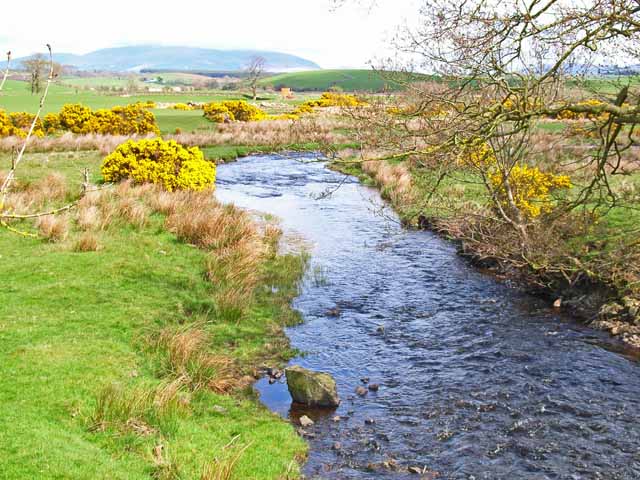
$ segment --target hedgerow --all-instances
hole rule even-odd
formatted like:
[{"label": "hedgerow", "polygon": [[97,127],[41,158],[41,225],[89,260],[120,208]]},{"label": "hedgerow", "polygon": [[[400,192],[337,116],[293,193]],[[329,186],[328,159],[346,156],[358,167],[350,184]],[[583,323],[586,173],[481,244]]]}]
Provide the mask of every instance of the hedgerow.
[{"label": "hedgerow", "polygon": [[101,170],[105,181],[115,182],[130,178],[136,183],[154,183],[162,185],[167,191],[184,190],[193,190],[198,191],[214,187],[216,172],[215,164],[206,160],[201,150],[197,147],[187,148],[172,140],[168,141],[157,139],[143,139],[138,141],[130,140],[118,146],[116,150],[105,158]]}]

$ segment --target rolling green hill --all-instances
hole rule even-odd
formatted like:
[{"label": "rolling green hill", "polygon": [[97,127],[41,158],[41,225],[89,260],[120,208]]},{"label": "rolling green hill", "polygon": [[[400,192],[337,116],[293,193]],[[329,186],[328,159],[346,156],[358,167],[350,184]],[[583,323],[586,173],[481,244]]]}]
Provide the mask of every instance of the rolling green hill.
[{"label": "rolling green hill", "polygon": [[336,85],[346,91],[365,91],[380,92],[386,90],[402,90],[401,82],[423,80],[429,78],[425,75],[394,72],[381,72],[361,69],[363,70],[322,70],[287,73],[271,76],[262,80],[262,85],[276,88],[287,87],[297,91],[325,91]]}]

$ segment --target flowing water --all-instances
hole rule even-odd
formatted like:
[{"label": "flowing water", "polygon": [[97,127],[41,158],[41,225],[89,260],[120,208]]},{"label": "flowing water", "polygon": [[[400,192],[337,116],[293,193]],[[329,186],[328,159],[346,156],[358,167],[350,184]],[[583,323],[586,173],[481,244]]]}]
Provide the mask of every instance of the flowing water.
[{"label": "flowing water", "polygon": [[[519,292],[482,273],[457,256],[454,246],[429,232],[404,230],[384,205],[376,191],[329,170],[310,156],[287,157],[256,156],[218,167],[218,196],[221,200],[279,216],[285,231],[303,236],[311,246],[311,267],[295,304],[306,322],[287,331],[293,346],[305,354],[290,363],[331,373],[336,379],[342,402],[336,411],[293,409],[286,385],[260,380],[256,386],[266,406],[295,422],[304,412],[317,422],[309,431],[310,453],[304,470],[308,478],[347,479],[392,478],[491,479],[640,479],[640,364],[616,350],[606,335],[588,329],[550,309],[548,304]],[[381,387],[361,398],[353,392],[366,376]],[[328,189],[336,191],[325,199],[316,198]],[[419,467],[424,475],[408,472],[407,467]]]}]

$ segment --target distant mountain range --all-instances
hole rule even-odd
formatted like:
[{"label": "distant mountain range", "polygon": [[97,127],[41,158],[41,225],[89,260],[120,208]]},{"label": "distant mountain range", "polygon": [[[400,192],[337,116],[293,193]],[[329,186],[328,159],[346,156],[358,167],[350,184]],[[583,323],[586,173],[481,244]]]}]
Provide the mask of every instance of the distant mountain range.
[{"label": "distant mountain range", "polygon": [[[297,56],[279,52],[251,50],[221,50],[189,47],[151,46],[129,46],[115,48],[101,49],[82,55],[63,53],[54,54],[54,61],[86,71],[136,72],[141,70],[220,71],[238,71],[244,69],[252,57],[261,55],[266,61],[266,69],[275,72],[320,69],[317,64],[309,60]],[[16,58],[17,64],[32,57]]]}]

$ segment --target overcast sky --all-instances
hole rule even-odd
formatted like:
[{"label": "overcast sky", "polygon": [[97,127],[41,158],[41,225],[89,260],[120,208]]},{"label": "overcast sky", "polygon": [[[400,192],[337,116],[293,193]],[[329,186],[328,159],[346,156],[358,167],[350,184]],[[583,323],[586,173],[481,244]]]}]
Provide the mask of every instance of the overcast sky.
[{"label": "overcast sky", "polygon": [[207,1],[185,0],[144,2],[135,0],[111,0],[107,2],[94,2],[85,0],[27,1],[3,1],[0,34],[0,51],[13,50],[14,58],[45,50],[43,44],[51,43],[55,51],[80,54],[101,48],[129,45],[151,44],[192,46],[225,49],[252,49],[280,51],[298,55],[314,61],[324,68],[355,67],[365,66],[371,59],[387,57],[391,52],[384,45],[395,34],[396,28],[415,17],[417,11],[416,0],[378,0],[374,8],[362,7],[357,0],[337,10],[333,9],[331,0],[281,0],[270,2],[263,0],[213,0]]}]

